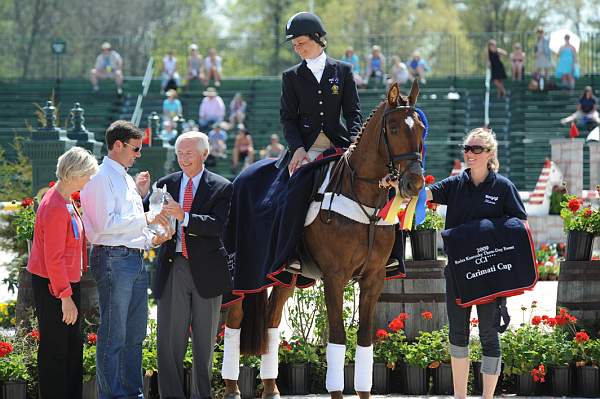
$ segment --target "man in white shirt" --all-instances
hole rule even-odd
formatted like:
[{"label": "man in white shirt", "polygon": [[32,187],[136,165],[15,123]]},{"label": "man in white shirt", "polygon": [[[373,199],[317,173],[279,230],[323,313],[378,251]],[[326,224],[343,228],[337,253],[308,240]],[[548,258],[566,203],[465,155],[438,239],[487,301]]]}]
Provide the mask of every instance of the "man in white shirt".
[{"label": "man in white shirt", "polygon": [[[147,194],[150,181],[149,172],[142,172],[134,179],[126,172],[141,155],[143,132],[128,121],[116,121],[106,130],[106,143],[109,151],[97,173],[81,192],[84,226],[90,242],[93,246],[90,258],[90,267],[98,288],[100,315],[96,353],[97,365],[96,372],[99,390],[99,398],[142,398],[142,376],[141,371],[142,343],[146,335],[148,307],[147,302],[148,277],[143,262],[142,252],[171,238],[174,232],[169,230],[165,236],[158,236],[149,230],[141,196]],[[154,219],[168,228],[169,224],[165,214],[160,214]]]},{"label": "man in white shirt", "polygon": [[159,391],[161,398],[185,398],[183,383],[183,362],[190,334],[192,339],[193,359],[192,398],[208,398],[213,396],[211,390],[211,374],[214,343],[219,321],[222,294],[229,291],[231,278],[227,262],[227,253],[223,245],[222,236],[228,216],[234,186],[226,179],[206,169],[204,163],[209,153],[208,137],[203,133],[191,131],[178,136],[175,145],[178,163],[182,171],[173,173],[158,180],[157,187],[165,187],[177,202],[171,202],[165,206],[166,214],[178,220],[177,234],[170,240],[162,245],[159,253],[157,276],[152,290],[158,302],[158,324],[157,333],[159,380]]},{"label": "man in white shirt", "polygon": [[112,49],[110,43],[104,42],[101,47],[103,52],[97,56],[94,67],[90,73],[90,77],[93,87],[94,92],[99,91],[98,80],[101,79],[111,79],[115,80],[118,95],[122,95],[123,75],[122,69],[123,67],[123,60],[119,53]]}]

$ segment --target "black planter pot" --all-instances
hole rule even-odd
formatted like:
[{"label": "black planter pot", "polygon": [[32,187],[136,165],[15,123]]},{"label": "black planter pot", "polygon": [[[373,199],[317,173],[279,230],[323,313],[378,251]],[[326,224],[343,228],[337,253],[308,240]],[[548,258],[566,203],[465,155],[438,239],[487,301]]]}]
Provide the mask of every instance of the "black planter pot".
[{"label": "black planter pot", "polygon": [[187,398],[191,398],[192,382],[192,370],[188,369],[184,369],[184,375],[183,373],[184,379],[184,394],[185,394]]},{"label": "black planter pot", "polygon": [[258,371],[252,367],[246,366],[240,366],[238,381],[238,385],[240,392],[242,398],[254,398],[257,385],[257,379]]},{"label": "black planter pot", "polygon": [[433,393],[441,395],[453,395],[453,390],[452,371],[451,364],[445,363],[441,363],[439,367],[433,369]]},{"label": "black planter pot", "polygon": [[385,363],[374,363],[373,368],[373,381],[372,392],[379,395],[388,394],[390,391],[390,375],[389,370]]},{"label": "black planter pot", "polygon": [[550,395],[555,396],[567,396],[570,392],[571,378],[571,368],[568,366],[551,366],[549,375],[550,383]]},{"label": "black planter pot", "polygon": [[151,376],[144,375],[143,382],[144,399],[159,399],[158,382],[158,373],[154,372]]},{"label": "black planter pot", "polygon": [[413,260],[437,260],[437,250],[436,246],[437,234],[435,230],[414,230],[410,232],[410,236],[412,255]]},{"label": "black planter pot", "polygon": [[406,393],[413,395],[423,395],[427,394],[428,387],[427,380],[427,369],[416,366],[406,365]]},{"label": "black planter pot", "polygon": [[97,399],[98,397],[98,392],[97,388],[96,379],[94,376],[90,381],[86,382],[83,382],[82,391],[82,398],[85,399]]},{"label": "black planter pot", "polygon": [[354,388],[354,363],[350,363],[344,366],[344,387],[343,394],[349,395],[353,395],[355,393]]},{"label": "black planter pot", "polygon": [[389,379],[390,393],[406,393],[407,376],[406,375],[406,364],[402,362],[398,362],[393,370],[389,370]]},{"label": "black planter pot", "polygon": [[26,393],[27,383],[23,381],[17,381],[13,382],[4,382],[0,383],[1,384],[0,395],[0,399],[26,399]]},{"label": "black planter pot", "polygon": [[483,389],[483,384],[481,370],[481,362],[479,361],[474,361],[470,364],[472,365],[473,375],[473,386],[472,384],[474,394],[481,394]]},{"label": "black planter pot", "polygon": [[516,376],[516,394],[519,396],[525,396],[537,394],[541,389],[541,384],[534,382],[533,377],[528,373],[523,373],[525,374],[520,374]]},{"label": "black planter pot", "polygon": [[277,382],[280,392],[289,395],[307,395],[309,392],[309,364],[305,363],[294,363],[292,364],[282,364],[280,367],[280,373]]},{"label": "black planter pot", "polygon": [[566,257],[566,261],[590,261],[592,256],[592,248],[594,237],[591,233],[580,231],[569,231],[567,236]]},{"label": "black planter pot", "polygon": [[600,397],[600,374],[599,370],[597,366],[585,366],[581,367],[577,367],[576,372],[576,385],[578,394],[584,397]]}]

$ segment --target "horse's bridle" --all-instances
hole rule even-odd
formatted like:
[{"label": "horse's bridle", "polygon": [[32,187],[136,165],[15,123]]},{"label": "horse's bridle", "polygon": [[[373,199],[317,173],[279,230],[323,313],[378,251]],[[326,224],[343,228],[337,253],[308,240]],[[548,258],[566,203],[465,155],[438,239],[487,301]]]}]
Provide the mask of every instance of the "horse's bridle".
[{"label": "horse's bridle", "polygon": [[[399,106],[398,106],[384,111],[380,133],[380,137],[383,137],[388,156],[388,161],[387,166],[391,177],[396,180],[400,180],[407,170],[409,170],[414,163],[418,162],[422,169],[422,158],[420,152],[408,152],[395,155],[392,152],[387,130],[387,116],[395,112],[402,111],[407,111],[407,113],[414,112],[416,107],[409,105]],[[402,172],[395,165],[400,161],[411,161],[409,165],[404,168]]]}]

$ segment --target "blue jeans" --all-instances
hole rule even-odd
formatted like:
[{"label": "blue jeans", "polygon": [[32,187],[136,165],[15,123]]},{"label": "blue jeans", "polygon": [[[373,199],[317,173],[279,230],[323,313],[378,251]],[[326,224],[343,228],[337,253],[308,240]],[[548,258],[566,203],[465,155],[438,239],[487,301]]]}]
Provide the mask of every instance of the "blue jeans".
[{"label": "blue jeans", "polygon": [[148,304],[147,292],[148,286],[148,277],[143,261],[141,251],[124,247],[93,246],[90,263],[92,273],[96,281],[99,297],[100,320],[97,336],[96,361],[96,372],[100,399],[117,398],[143,398],[142,389],[142,344],[146,336],[147,326]]}]

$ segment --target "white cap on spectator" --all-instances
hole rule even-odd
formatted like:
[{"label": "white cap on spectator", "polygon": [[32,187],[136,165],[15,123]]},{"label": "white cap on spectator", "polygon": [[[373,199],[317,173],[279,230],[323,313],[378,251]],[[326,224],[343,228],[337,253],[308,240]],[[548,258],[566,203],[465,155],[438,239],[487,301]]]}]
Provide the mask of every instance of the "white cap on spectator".
[{"label": "white cap on spectator", "polygon": [[104,42],[101,46],[101,47],[103,50],[106,49],[111,49],[111,44],[108,42]]}]

